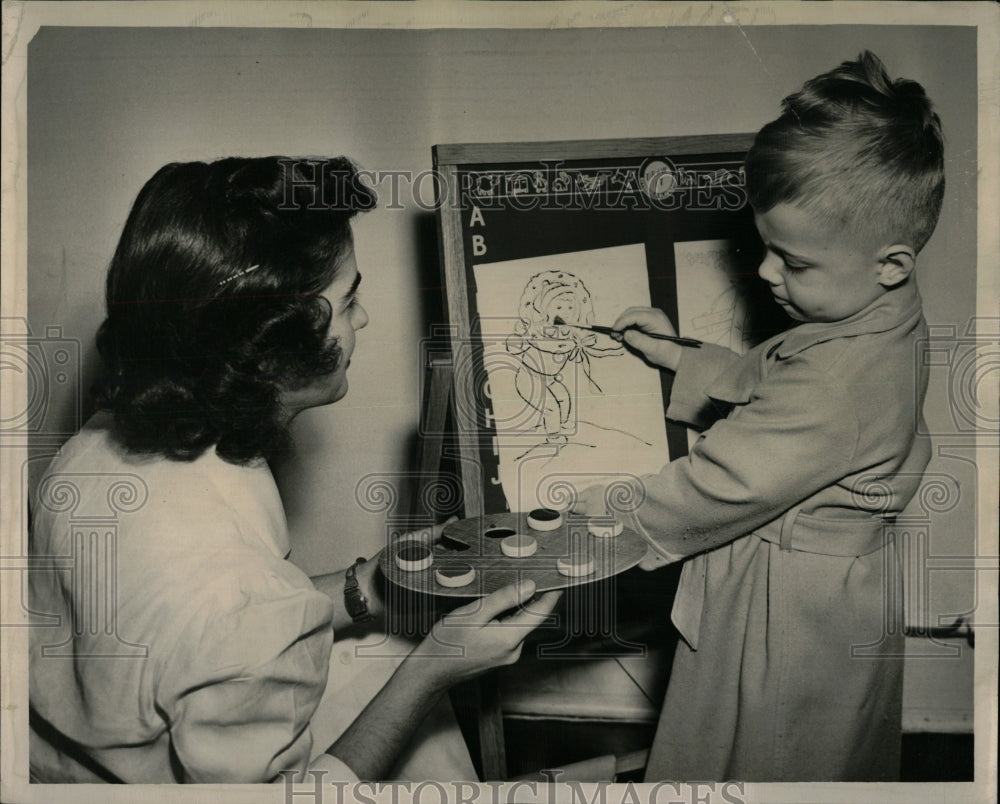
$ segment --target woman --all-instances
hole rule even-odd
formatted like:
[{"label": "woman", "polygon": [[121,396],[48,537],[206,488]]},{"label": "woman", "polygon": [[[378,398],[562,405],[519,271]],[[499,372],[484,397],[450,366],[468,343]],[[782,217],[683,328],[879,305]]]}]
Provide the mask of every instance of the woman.
[{"label": "woman", "polygon": [[[499,623],[494,619],[532,598],[532,585],[506,588],[440,621],[342,735],[319,758],[309,727],[326,684],[332,642],[343,628],[381,614],[373,560],[312,581],[289,561],[285,517],[266,459],[288,446],[287,425],[301,410],[334,402],[346,395],[356,332],[369,321],[356,296],[359,281],[349,220],[376,201],[346,159],[298,161],[276,157],[166,165],[143,187],[127,220],[107,277],[107,316],[96,338],[106,372],[96,396],[101,410],[61,451],[38,488],[33,506],[31,596],[37,618],[30,637],[31,773],[37,781],[205,782],[276,781],[283,771],[327,770],[327,779],[383,779],[427,712],[452,684],[517,659],[523,639],[552,610],[558,595],[548,594]],[[99,530],[79,531],[78,522],[100,508],[106,517]]]}]

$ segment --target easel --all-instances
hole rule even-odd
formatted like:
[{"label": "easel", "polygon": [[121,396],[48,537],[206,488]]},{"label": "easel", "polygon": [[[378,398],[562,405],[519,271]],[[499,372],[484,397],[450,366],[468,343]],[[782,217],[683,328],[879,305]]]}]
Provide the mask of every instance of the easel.
[{"label": "easel", "polygon": [[[442,260],[449,336],[442,333],[440,353],[429,356],[424,367],[430,376],[424,397],[419,466],[423,484],[438,476],[443,456],[458,461],[466,517],[482,515],[495,501],[499,468],[483,444],[493,429],[491,412],[484,409],[482,390],[481,333],[476,330],[475,263],[507,261],[642,242],[647,250],[647,264],[668,275],[674,270],[674,242],[677,231],[694,240],[729,239],[739,194],[739,169],[753,136],[746,134],[551,142],[474,143],[434,145],[432,152],[436,183],[439,252]],[[507,779],[498,677],[490,672],[459,694],[478,714],[483,774],[485,779]],[[676,295],[664,287],[661,299],[654,284],[650,301],[676,317]],[[671,454],[686,449],[686,433],[679,427],[668,433]],[[670,215],[670,226],[659,216],[654,227],[652,212]],[[451,411],[452,433],[444,432]],[[663,200],[681,199],[677,208]],[[639,209],[651,214],[627,214]]]},{"label": "easel", "polygon": [[[453,403],[454,363],[450,351],[428,354],[424,368],[428,377],[423,403],[418,463],[420,474],[420,484],[414,496],[413,509],[415,515],[419,513],[422,485],[439,474],[442,457],[446,457],[446,428],[449,409]],[[498,678],[495,673],[488,673],[477,679],[460,685],[453,690],[453,698],[457,708],[473,713],[477,722],[482,773],[485,780],[505,780],[507,775],[503,725]]]}]

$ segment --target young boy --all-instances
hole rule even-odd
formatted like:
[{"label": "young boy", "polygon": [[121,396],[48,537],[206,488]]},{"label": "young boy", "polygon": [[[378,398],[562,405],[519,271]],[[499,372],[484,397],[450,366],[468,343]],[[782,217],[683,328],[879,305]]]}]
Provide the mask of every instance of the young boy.
[{"label": "young boy", "polygon": [[[903,642],[899,626],[899,577],[891,521],[912,498],[930,456],[929,443],[917,435],[927,378],[915,348],[927,331],[913,272],[916,257],[936,226],[944,188],[941,125],[919,83],[889,79],[879,59],[867,52],[810,81],[783,102],[783,114],[759,132],[745,162],[749,195],[766,253],[758,273],[797,326],[740,356],[719,347],[686,348],[645,335],[674,332],[662,311],[631,307],[614,324],[629,346],[676,374],[667,416],[705,428],[688,456],[641,480],[639,507],[620,516],[652,545],[647,564],[686,557],[672,617],[682,635],[648,766],[646,780],[865,781],[897,779],[899,763]],[[592,515],[604,512],[603,488],[584,491],[575,510]]]}]

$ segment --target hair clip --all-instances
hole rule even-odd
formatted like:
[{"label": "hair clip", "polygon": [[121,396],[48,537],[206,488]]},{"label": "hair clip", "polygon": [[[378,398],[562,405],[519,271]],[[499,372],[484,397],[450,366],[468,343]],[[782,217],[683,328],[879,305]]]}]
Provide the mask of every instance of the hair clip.
[{"label": "hair clip", "polygon": [[218,283],[218,287],[221,287],[229,283],[258,269],[261,265],[255,264],[247,268],[238,271],[229,276]]}]

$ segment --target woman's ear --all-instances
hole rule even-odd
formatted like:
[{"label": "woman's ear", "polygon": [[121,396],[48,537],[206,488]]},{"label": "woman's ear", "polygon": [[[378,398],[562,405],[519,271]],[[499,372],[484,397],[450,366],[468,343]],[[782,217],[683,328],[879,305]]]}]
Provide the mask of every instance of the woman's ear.
[{"label": "woman's ear", "polygon": [[895,244],[882,249],[879,259],[879,272],[878,281],[883,287],[892,288],[902,283],[910,276],[915,266],[916,253],[912,247],[900,244]]}]

